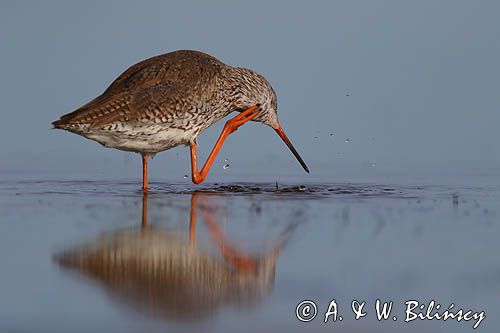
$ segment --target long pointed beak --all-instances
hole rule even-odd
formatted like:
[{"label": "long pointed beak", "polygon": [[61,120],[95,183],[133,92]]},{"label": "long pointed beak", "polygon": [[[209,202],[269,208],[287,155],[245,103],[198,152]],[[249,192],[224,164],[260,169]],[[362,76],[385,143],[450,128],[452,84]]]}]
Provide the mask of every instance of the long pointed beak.
[{"label": "long pointed beak", "polygon": [[283,130],[280,124],[279,127],[275,129],[276,132],[282,139],[293,154],[304,169],[309,174],[309,170],[307,166],[303,160],[290,141]]}]

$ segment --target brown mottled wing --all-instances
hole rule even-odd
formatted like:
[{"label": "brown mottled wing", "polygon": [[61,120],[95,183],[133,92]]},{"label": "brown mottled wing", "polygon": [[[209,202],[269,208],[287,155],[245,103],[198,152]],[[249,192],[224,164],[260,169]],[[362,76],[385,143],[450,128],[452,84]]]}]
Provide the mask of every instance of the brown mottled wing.
[{"label": "brown mottled wing", "polygon": [[128,121],[149,121],[159,117],[159,119],[192,109],[194,103],[202,100],[213,93],[216,81],[224,65],[215,58],[197,51],[177,51],[148,59],[132,66],[122,74],[106,89],[104,93],[75,111],[63,116],[57,121],[53,123],[54,126],[63,128],[72,124],[88,124],[94,127],[100,127],[117,120]]}]

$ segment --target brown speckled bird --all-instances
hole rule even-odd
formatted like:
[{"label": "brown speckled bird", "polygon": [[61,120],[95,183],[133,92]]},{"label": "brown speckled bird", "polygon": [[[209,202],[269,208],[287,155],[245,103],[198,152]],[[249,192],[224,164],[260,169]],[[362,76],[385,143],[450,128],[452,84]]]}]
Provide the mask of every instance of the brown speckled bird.
[{"label": "brown speckled bird", "polygon": [[[216,311],[231,304],[240,305],[256,304],[268,295],[274,284],[277,258],[285,247],[293,229],[290,224],[272,243],[268,250],[261,249],[254,254],[250,254],[234,245],[218,223],[219,219],[218,213],[227,209],[211,201],[215,196],[202,192],[194,192],[191,198],[189,232],[184,232],[178,228],[170,229],[147,224],[147,192],[143,197],[142,228],[132,228],[106,232],[95,240],[86,244],[66,249],[54,256],[55,261],[61,266],[99,283],[112,298],[118,299],[120,303],[144,314],[166,319],[187,320],[191,321],[214,315]],[[203,220],[209,239],[202,237],[203,242],[198,242],[197,224]],[[211,247],[205,242],[210,240]]]},{"label": "brown speckled bird", "polygon": [[[143,190],[147,191],[148,186],[147,167],[148,158],[156,153],[181,145],[189,145],[191,152],[192,182],[199,184],[205,179],[212,164],[225,139],[239,127],[250,120],[259,121],[273,128],[284,141],[306,171],[309,172],[307,167],[285,134],[277,119],[277,100],[275,92],[265,78],[249,69],[232,67],[209,55],[197,51],[181,50],[149,58],[132,66],[119,76],[102,94],[71,113],[64,115],[58,120],[52,123],[54,127],[72,132],[98,142],[106,147],[140,153],[143,161]],[[198,171],[196,151],[196,139],[200,132],[234,111],[242,112],[226,123],[204,166]]]}]

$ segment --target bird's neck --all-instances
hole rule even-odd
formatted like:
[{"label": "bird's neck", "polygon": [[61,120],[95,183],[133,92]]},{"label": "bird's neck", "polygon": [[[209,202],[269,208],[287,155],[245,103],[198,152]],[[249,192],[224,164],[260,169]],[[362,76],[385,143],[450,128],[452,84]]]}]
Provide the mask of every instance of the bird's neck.
[{"label": "bird's neck", "polygon": [[245,109],[255,104],[254,100],[258,93],[257,89],[258,85],[255,79],[256,73],[247,68],[231,68],[228,74],[227,81],[227,95],[231,105],[232,111]]}]

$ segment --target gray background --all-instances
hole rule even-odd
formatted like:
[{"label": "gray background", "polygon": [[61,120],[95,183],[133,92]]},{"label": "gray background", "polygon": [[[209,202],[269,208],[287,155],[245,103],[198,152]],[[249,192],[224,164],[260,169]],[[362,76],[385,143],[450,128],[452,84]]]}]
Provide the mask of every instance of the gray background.
[{"label": "gray background", "polygon": [[[255,122],[241,129],[227,141],[208,180],[256,178],[260,180],[272,180],[292,176],[302,180],[383,177],[495,176],[499,174],[500,105],[500,20],[500,2],[496,1],[273,1],[180,1],[175,3],[164,1],[2,1],[0,5],[0,94],[1,100],[0,143],[0,177],[23,178],[32,175],[56,178],[139,178],[140,159],[133,154],[107,149],[75,135],[50,129],[50,123],[61,115],[71,111],[103,91],[112,80],[130,65],[154,55],[180,49],[197,49],[212,54],[228,64],[252,68],[266,77],[278,93],[279,115],[284,128],[310,167],[312,174],[306,175],[272,130]],[[188,148],[179,147],[158,155],[151,164],[151,178],[183,181],[183,175],[189,172]],[[222,127],[222,121],[200,136],[200,151],[206,156]],[[231,168],[223,171],[224,157],[230,160]]]}]

